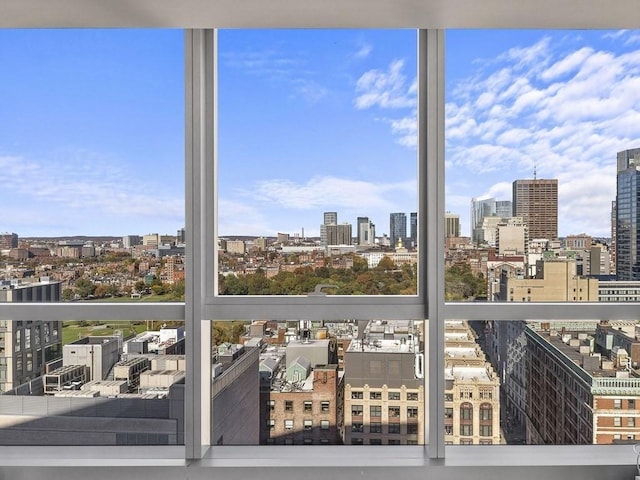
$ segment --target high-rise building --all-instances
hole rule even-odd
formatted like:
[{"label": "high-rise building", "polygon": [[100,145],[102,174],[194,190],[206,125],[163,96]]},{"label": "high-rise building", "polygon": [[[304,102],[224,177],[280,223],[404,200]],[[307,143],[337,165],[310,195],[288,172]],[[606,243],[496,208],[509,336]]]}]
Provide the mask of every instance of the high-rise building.
[{"label": "high-rise building", "polygon": [[390,321],[363,322],[364,326],[358,338],[351,341],[345,353],[344,420],[344,443],[348,445],[365,445],[424,444],[425,404],[425,393],[423,376],[423,354],[421,348],[422,336],[419,324],[412,321]]},{"label": "high-rise building", "polygon": [[513,216],[513,212],[512,201],[503,200],[501,201],[495,201],[495,212],[496,216],[500,217],[504,217],[504,218]]},{"label": "high-rise building", "polygon": [[472,241],[476,244],[484,243],[483,230],[482,230],[484,218],[496,216],[496,202],[494,198],[472,198],[471,203],[471,231],[470,233]]},{"label": "high-rise building", "polygon": [[525,179],[513,181],[513,216],[522,217],[529,230],[529,239],[535,239],[545,238],[550,240],[558,238],[558,179]]},{"label": "high-rise building", "polygon": [[460,215],[449,213],[451,212],[445,212],[445,238],[454,237],[460,237]]},{"label": "high-rise building", "polygon": [[0,233],[0,249],[7,249],[18,248],[18,235],[15,233],[4,232],[6,233]]},{"label": "high-rise building", "polygon": [[344,223],[339,225],[333,224],[325,225],[326,231],[326,245],[352,245],[352,225],[348,223]]},{"label": "high-rise building", "polygon": [[[417,232],[418,228],[417,223],[417,212],[411,212],[410,215],[410,239],[412,243],[412,247],[418,246],[417,245]],[[459,230],[459,225],[458,228]]]},{"label": "high-rise building", "polygon": [[611,273],[615,274],[616,258],[617,245],[616,241],[617,231],[617,204],[614,199],[611,206],[611,234],[610,257]]},{"label": "high-rise building", "polygon": [[368,246],[375,244],[375,225],[370,221],[368,217],[357,217],[357,245]]},{"label": "high-rise building", "polygon": [[[0,394],[45,374],[45,365],[62,358],[62,321],[28,321],[16,322],[9,320],[1,320],[0,325],[0,343],[5,347],[0,350]],[[61,282],[55,282],[43,281],[36,283],[23,284],[16,280],[3,282],[0,286],[0,302],[23,303],[30,302],[59,302],[61,298]]]},{"label": "high-rise building", "polygon": [[337,212],[324,212],[323,223],[320,227],[320,231],[321,243],[322,246],[328,246],[327,233],[327,228],[326,230],[327,225],[337,225]]},{"label": "high-rise building", "polygon": [[640,280],[640,261],[639,257],[640,243],[640,203],[637,198],[640,191],[640,148],[617,152],[617,185],[616,208],[616,246],[615,250],[616,262],[616,275],[619,280]]},{"label": "high-rise building", "polygon": [[398,239],[404,240],[406,238],[407,228],[406,214],[401,212],[397,213],[390,213],[390,242],[392,248],[396,246]]}]

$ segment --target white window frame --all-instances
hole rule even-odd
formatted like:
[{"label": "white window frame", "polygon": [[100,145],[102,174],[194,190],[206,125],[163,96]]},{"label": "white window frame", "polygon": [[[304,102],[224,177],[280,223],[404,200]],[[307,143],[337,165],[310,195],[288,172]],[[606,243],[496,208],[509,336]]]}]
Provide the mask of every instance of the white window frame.
[{"label": "white window frame", "polygon": [[[185,304],[145,304],[143,308],[126,304],[0,304],[0,319],[17,321],[44,318],[52,320],[183,320],[191,334],[187,336],[186,423],[186,448],[146,447],[0,447],[0,472],[8,478],[110,478],[130,475],[133,466],[139,478],[211,478],[211,468],[222,468],[235,479],[257,474],[266,479],[298,479],[301,468],[315,467],[319,476],[335,475],[345,479],[367,478],[376,479],[398,474],[399,469],[412,478],[471,478],[480,469],[493,478],[539,478],[540,466],[546,466],[545,475],[567,478],[629,477],[635,473],[635,455],[629,446],[485,446],[461,447],[444,445],[444,359],[444,319],[513,320],[542,319],[636,319],[638,304],[445,304],[441,276],[443,272],[444,158],[444,28],[639,28],[640,12],[636,0],[521,0],[500,0],[469,2],[458,0],[337,0],[315,1],[245,0],[238,2],[195,0],[179,4],[172,0],[83,0],[57,0],[54,5],[44,0],[0,0],[0,28],[79,27],[170,27],[194,29],[186,31],[187,149],[187,287]],[[213,158],[215,138],[202,130],[205,125],[215,125],[214,84],[207,83],[215,74],[213,60],[214,34],[201,28],[293,27],[305,28],[326,27],[392,28],[401,27],[429,29],[421,32],[419,62],[420,91],[427,99],[419,103],[420,133],[419,159],[437,159],[426,164],[427,196],[419,205],[422,256],[427,268],[420,269],[425,290],[419,304],[403,304],[388,317],[430,318],[428,331],[429,363],[429,389],[425,405],[429,412],[429,447],[308,447],[303,455],[291,455],[290,447],[210,447],[209,373],[210,353],[200,339],[209,337],[211,320],[251,310],[264,314],[260,300],[239,309],[236,300],[214,303],[203,286],[213,284],[213,255],[205,256],[213,230],[212,219],[204,214],[215,211],[214,192],[202,188],[215,174],[205,160]],[[306,318],[334,316],[340,318],[355,305],[352,300],[303,299],[294,308]],[[264,305],[275,318],[283,307],[270,303]]]}]

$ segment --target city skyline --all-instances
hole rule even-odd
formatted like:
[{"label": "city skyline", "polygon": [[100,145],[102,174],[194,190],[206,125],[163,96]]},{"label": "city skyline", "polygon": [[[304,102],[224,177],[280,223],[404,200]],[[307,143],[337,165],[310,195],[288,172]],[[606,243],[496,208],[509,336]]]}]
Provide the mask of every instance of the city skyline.
[{"label": "city skyline", "polygon": [[[416,140],[416,32],[363,30],[223,30],[219,32],[219,235],[275,236],[278,231],[318,236],[322,211],[337,210],[354,225],[357,217],[367,215],[384,234],[388,213],[417,211]],[[179,30],[5,30],[0,33],[0,59],[11,73],[0,80],[3,109],[0,113],[0,176],[6,208],[2,230],[18,232],[22,237],[143,234],[154,231],[171,232],[184,223],[184,147],[183,36]],[[616,152],[640,147],[640,35],[633,31],[485,31],[455,30],[447,32],[446,121],[446,210],[460,215],[461,232],[469,232],[469,199],[488,196],[507,201],[513,179],[558,178],[559,236],[585,232],[600,238],[610,235],[610,205],[615,196]]]}]

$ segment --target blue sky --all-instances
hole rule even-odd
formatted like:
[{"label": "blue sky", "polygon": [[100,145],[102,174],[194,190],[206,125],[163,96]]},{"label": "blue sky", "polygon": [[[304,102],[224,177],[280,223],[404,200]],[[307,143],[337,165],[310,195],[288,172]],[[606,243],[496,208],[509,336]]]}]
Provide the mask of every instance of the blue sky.
[{"label": "blue sky", "polygon": [[[378,235],[389,232],[389,213],[416,211],[416,31],[311,30],[255,31],[227,30],[219,32],[219,222],[221,235],[274,235],[278,232],[318,235],[323,211],[338,211],[338,220],[354,223],[357,216],[367,216],[375,223]],[[0,171],[2,210],[0,230],[31,236],[173,233],[184,224],[184,86],[183,33],[179,31],[60,30],[22,31],[0,30]],[[509,200],[512,180],[532,177],[535,162],[538,178],[559,178],[559,234],[585,233],[608,237],[610,203],[615,197],[615,155],[618,150],[640,147],[640,33],[629,31],[453,31],[446,32],[446,207],[461,216],[463,233],[468,235],[469,199],[486,195]]]}]

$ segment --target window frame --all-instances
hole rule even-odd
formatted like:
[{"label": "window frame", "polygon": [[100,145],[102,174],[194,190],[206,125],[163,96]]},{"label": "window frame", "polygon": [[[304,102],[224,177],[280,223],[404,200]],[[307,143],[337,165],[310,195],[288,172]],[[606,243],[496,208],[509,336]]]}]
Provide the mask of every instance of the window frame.
[{"label": "window frame", "polygon": [[[208,116],[200,107],[211,100],[210,95],[199,95],[208,88],[203,81],[208,66],[203,49],[194,45],[205,42],[205,28],[218,27],[395,27],[400,26],[420,28],[439,45],[429,45],[426,62],[436,63],[429,69],[420,65],[420,81],[427,74],[439,77],[437,93],[432,91],[428,109],[421,101],[418,109],[432,120],[421,117],[420,132],[429,131],[433,142],[420,142],[419,150],[430,149],[438,161],[426,166],[437,176],[427,182],[442,189],[435,192],[435,204],[429,204],[431,228],[419,221],[421,233],[428,232],[427,247],[436,247],[421,258],[432,273],[427,276],[428,315],[414,317],[430,319],[427,346],[434,352],[444,351],[444,319],[513,320],[544,319],[637,319],[637,303],[501,305],[445,304],[436,277],[445,270],[438,256],[444,224],[438,209],[444,214],[444,121],[444,85],[443,80],[444,28],[638,28],[640,13],[635,0],[613,0],[604,7],[598,0],[524,1],[516,5],[510,0],[478,3],[439,1],[416,3],[409,0],[383,1],[373,6],[362,1],[290,2],[267,8],[262,0],[220,4],[199,0],[177,9],[170,0],[126,0],[110,5],[98,0],[87,0],[81,8],[73,0],[59,0],[54,8],[46,8],[41,0],[1,1],[0,28],[67,27],[186,27],[187,101],[187,188],[187,239],[187,288],[185,304],[146,304],[143,309],[124,304],[93,305],[75,304],[13,304],[0,306],[0,319],[18,321],[44,317],[53,320],[184,320],[186,327],[206,338],[211,326],[204,318],[219,317],[217,308],[203,308],[201,285],[204,274],[200,261],[204,245],[201,218],[202,198],[200,158],[205,143],[212,141],[193,120]],[[526,478],[539,478],[539,466],[546,465],[548,474],[564,478],[600,478],[603,474],[625,476],[635,471],[635,455],[629,446],[457,447],[444,445],[443,358],[438,352],[431,357],[428,367],[430,389],[424,404],[429,413],[429,448],[396,447],[388,450],[378,446],[373,453],[364,446],[349,450],[348,456],[330,447],[319,448],[323,470],[339,473],[345,478],[384,478],[404,468],[437,478],[450,478],[452,472],[470,476],[479,467],[490,468],[494,478],[512,478],[515,473]],[[66,478],[70,469],[95,479],[130,473],[131,466],[162,466],[161,477],[172,478],[191,478],[211,478],[210,467],[237,468],[238,478],[262,465],[267,478],[297,478],[299,471],[291,466],[297,464],[285,447],[234,448],[216,447],[216,458],[208,454],[208,428],[201,427],[211,420],[207,404],[209,354],[194,334],[187,337],[186,423],[190,425],[186,449],[144,448],[97,448],[0,447],[3,473],[12,478]],[[347,470],[343,465],[357,465],[363,468]],[[283,466],[274,467],[274,455]],[[447,460],[431,462],[430,457],[443,458]],[[397,464],[391,459],[404,454]],[[327,306],[319,302],[316,311]],[[308,456],[302,466],[310,464]]]}]

